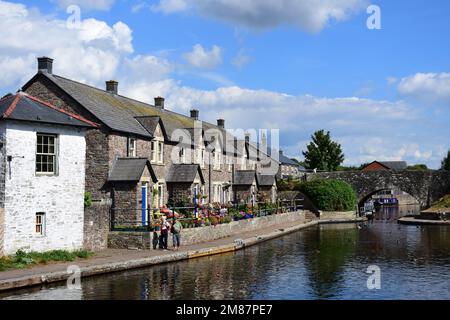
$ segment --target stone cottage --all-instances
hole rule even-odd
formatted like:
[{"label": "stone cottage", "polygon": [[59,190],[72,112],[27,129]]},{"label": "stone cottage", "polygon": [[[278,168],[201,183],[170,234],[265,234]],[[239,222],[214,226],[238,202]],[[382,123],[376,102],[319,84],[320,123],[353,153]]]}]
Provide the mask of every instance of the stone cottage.
[{"label": "stone cottage", "polygon": [[0,256],[12,254],[20,249],[36,251],[45,251],[57,249],[75,250],[83,247],[84,212],[86,131],[96,127],[96,124],[80,116],[63,110],[24,93],[9,95],[0,100],[0,247]]},{"label": "stone cottage", "polygon": [[[143,207],[158,208],[180,199],[180,194],[185,199],[191,199],[193,191],[200,194],[204,202],[225,204],[236,201],[234,183],[234,177],[237,170],[252,168],[259,170],[257,165],[258,157],[251,159],[248,154],[249,141],[239,143],[237,138],[227,132],[224,119],[218,119],[216,124],[199,120],[199,110],[195,109],[191,110],[189,115],[183,115],[166,109],[164,97],[156,97],[153,105],[122,96],[119,92],[119,83],[113,80],[107,81],[105,89],[100,89],[53,74],[53,59],[41,56],[38,60],[38,73],[23,86],[22,90],[59,108],[99,124],[95,130],[89,130],[86,135],[86,190],[92,194],[93,205],[85,211],[85,247],[93,249],[100,249],[106,247],[112,212],[128,212],[128,220],[142,219]],[[133,181],[117,180],[116,174],[126,167],[132,166],[132,162],[125,159],[135,159],[139,169],[133,173]],[[197,165],[188,168],[190,173],[196,172],[195,178],[189,174],[189,181],[177,181],[188,167],[182,165]]]}]

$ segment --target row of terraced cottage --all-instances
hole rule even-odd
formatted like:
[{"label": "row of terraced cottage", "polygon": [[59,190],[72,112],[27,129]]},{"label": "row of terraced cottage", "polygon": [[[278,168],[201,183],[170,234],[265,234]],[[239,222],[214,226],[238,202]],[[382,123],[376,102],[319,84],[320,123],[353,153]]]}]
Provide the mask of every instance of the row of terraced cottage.
[{"label": "row of terraced cottage", "polygon": [[[94,250],[106,248],[111,219],[111,212],[115,212],[115,219],[141,220],[141,208],[158,208],[169,204],[186,203],[195,198],[208,203],[248,203],[258,201],[275,202],[277,197],[276,181],[279,170],[278,153],[271,157],[264,139],[259,143],[252,142],[249,134],[240,140],[227,131],[223,119],[218,119],[216,125],[199,120],[199,110],[191,110],[188,116],[166,110],[163,98],[157,97],[153,106],[120,95],[117,81],[106,81],[106,89],[99,89],[53,74],[53,59],[45,57],[38,58],[38,72],[17,94],[5,96],[0,102],[0,154],[0,255],[13,253],[19,249],[43,251],[53,249],[76,249],[82,247]],[[85,207],[84,198],[86,194],[92,195],[92,205]]]}]

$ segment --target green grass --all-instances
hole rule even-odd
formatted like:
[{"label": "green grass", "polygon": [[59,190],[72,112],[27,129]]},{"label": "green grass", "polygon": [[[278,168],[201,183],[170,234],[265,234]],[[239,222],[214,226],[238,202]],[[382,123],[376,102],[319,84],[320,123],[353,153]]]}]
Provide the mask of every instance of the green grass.
[{"label": "green grass", "polygon": [[443,197],[433,204],[430,210],[445,209],[449,209],[450,207],[450,194]]},{"label": "green grass", "polygon": [[21,269],[26,268],[30,266],[44,264],[51,262],[64,262],[73,261],[78,258],[83,259],[88,259],[95,254],[91,252],[86,250],[69,251],[63,250],[56,250],[45,252],[26,252],[22,250],[18,250],[15,255],[3,257],[0,257],[0,271],[4,271],[14,269]]}]

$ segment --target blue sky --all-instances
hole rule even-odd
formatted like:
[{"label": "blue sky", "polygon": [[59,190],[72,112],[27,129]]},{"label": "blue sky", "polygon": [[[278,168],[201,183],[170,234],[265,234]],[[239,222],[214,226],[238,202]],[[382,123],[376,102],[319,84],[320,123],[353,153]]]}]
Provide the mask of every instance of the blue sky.
[{"label": "blue sky", "polygon": [[[47,1],[0,1],[0,40],[0,66],[5,72],[0,84],[1,92],[14,91],[35,73],[35,56],[44,55],[55,57],[54,72],[103,88],[105,79],[116,78],[122,94],[151,102],[154,96],[165,95],[169,108],[185,114],[193,107],[200,109],[202,119],[212,121],[223,116],[229,128],[280,128],[281,146],[288,155],[299,158],[311,134],[318,129],[327,129],[343,145],[347,165],[376,160],[406,160],[410,163],[424,163],[438,169],[440,161],[450,146],[450,42],[448,36],[450,29],[450,1],[381,1],[371,2],[363,0],[286,0],[277,2],[265,0],[149,0],[51,0]],[[381,10],[381,30],[368,30],[366,8],[371,4],[378,5]],[[81,25],[74,29],[66,27],[67,7],[71,4],[78,5],[81,11]]]}]

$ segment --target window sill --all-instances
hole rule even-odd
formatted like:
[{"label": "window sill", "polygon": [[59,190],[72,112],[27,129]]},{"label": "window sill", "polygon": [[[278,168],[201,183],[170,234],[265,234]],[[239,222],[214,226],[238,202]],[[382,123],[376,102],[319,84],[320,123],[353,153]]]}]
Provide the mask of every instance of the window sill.
[{"label": "window sill", "polygon": [[35,176],[38,177],[56,177],[59,176],[55,173],[35,173]]}]

